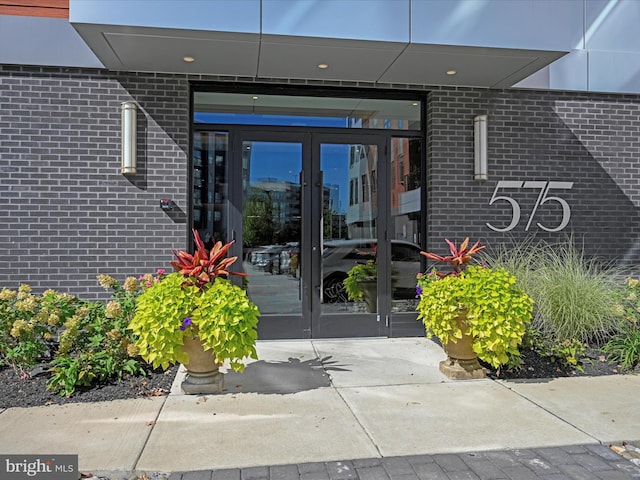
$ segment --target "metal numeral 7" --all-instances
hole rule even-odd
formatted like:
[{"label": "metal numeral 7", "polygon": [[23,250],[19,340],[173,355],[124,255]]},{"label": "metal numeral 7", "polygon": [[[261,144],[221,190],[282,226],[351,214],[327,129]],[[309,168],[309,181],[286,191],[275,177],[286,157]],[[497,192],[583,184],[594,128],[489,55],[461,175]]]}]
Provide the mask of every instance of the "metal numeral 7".
[{"label": "metal numeral 7", "polygon": [[513,229],[520,222],[521,209],[519,203],[514,198],[503,195],[497,195],[499,189],[518,188],[530,188],[539,189],[540,193],[530,215],[525,231],[528,231],[530,227],[538,207],[550,201],[556,201],[561,205],[563,213],[562,220],[558,226],[554,228],[549,228],[537,222],[536,225],[540,228],[548,232],[557,232],[565,228],[569,222],[571,213],[569,204],[563,199],[557,196],[547,195],[551,189],[571,189],[573,186],[573,182],[543,181],[499,181],[489,202],[489,206],[498,200],[504,200],[510,203],[512,210],[512,218],[510,224],[504,228],[497,228],[487,222],[487,227],[497,232],[507,232]]}]

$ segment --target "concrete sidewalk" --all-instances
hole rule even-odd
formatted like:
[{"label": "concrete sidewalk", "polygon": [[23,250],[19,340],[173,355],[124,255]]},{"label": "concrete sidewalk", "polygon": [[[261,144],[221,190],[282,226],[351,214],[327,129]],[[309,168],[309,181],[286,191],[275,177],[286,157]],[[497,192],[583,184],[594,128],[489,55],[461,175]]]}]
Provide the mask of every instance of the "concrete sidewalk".
[{"label": "concrete sidewalk", "polygon": [[639,377],[626,375],[527,381],[450,381],[438,371],[438,362],[446,357],[439,346],[423,338],[258,342],[259,360],[249,364],[243,374],[229,373],[225,376],[226,394],[201,396],[182,395],[179,390],[180,373],[170,396],[100,403],[5,409],[0,414],[0,452],[7,454],[78,454],[81,472],[188,472],[347,461],[351,459],[380,459],[507,450],[573,446],[592,447],[625,441],[640,445]]}]

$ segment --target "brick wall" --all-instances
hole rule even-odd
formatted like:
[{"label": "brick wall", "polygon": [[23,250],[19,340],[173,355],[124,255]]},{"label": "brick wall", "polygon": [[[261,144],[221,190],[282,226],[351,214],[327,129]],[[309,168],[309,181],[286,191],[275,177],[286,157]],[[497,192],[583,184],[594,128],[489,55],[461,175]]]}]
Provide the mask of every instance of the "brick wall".
[{"label": "brick wall", "polygon": [[[95,280],[97,273],[109,273],[120,279],[166,267],[171,258],[170,247],[184,248],[186,243],[187,163],[189,118],[188,105],[188,87],[185,79],[171,76],[109,74],[104,72],[20,67],[1,67],[0,73],[0,286],[16,287],[20,283],[28,283],[38,290],[53,288],[73,293],[85,298],[101,298],[105,294]],[[138,120],[138,174],[132,177],[120,175],[120,102],[135,100],[141,107]],[[160,198],[172,198],[180,209],[170,215],[158,208]]]},{"label": "brick wall", "polygon": [[[94,278],[99,273],[109,273],[120,279],[166,267],[171,259],[170,247],[185,248],[188,237],[187,212],[189,105],[189,78],[181,75],[117,73],[94,70],[0,66],[0,287],[29,283],[38,290],[57,288],[89,299],[106,297]],[[586,246],[588,252],[637,264],[638,215],[640,172],[640,96],[571,93],[384,85],[380,88],[398,88],[428,91],[427,116],[427,247],[442,252],[444,238],[460,240],[467,235],[495,245],[531,237],[554,241],[571,234]],[[554,229],[563,219],[562,203],[551,199],[539,205],[528,232],[525,227],[539,198],[540,188],[500,189],[496,195],[509,196],[521,209],[520,220],[510,232],[494,232],[485,223],[504,229],[512,220],[512,205],[503,199],[488,205],[499,181],[574,182],[571,190],[549,190],[548,197],[560,197],[570,207],[570,221],[562,232],[545,232],[538,224]],[[120,103],[131,99],[140,105],[138,120],[138,175],[129,178],[120,174]],[[473,117],[479,114],[489,114],[489,180],[481,183],[473,181]],[[165,213],[158,206],[160,198],[172,198],[178,205],[177,211]],[[223,78],[194,76],[192,80],[227,80]],[[345,87],[369,86],[346,82]]]},{"label": "brick wall", "polygon": [[69,0],[0,0],[0,15],[36,16],[37,17],[64,18],[69,18]]},{"label": "brick wall", "polygon": [[[467,235],[495,245],[533,238],[554,242],[573,237],[587,252],[609,260],[622,260],[628,264],[638,264],[639,235],[638,212],[640,177],[640,96],[506,90],[435,89],[429,94],[428,113],[428,241],[431,249],[442,249],[444,238],[461,240]],[[473,117],[481,114],[489,115],[489,182],[473,181]],[[500,188],[495,194],[512,198],[520,208],[520,221],[509,232],[495,232],[487,226],[487,222],[497,229],[507,229],[513,217],[513,205],[507,200],[498,200],[488,205],[500,180],[541,183],[523,184],[521,188]],[[546,197],[558,197],[566,202],[570,211],[569,224],[560,232],[548,232],[538,225],[551,229],[557,228],[566,216],[561,201],[539,197],[546,182],[574,182],[571,189],[551,188]]]}]

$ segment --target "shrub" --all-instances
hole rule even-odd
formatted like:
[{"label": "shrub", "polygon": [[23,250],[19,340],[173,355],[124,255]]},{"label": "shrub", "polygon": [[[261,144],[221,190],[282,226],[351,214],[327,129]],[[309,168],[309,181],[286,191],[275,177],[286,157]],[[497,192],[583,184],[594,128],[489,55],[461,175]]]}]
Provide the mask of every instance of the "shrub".
[{"label": "shrub", "polygon": [[640,361],[640,280],[633,278],[627,278],[625,284],[625,288],[621,297],[619,307],[619,312],[622,317],[620,332],[612,336],[602,349],[611,361],[619,364],[623,371],[628,371],[633,370]]},{"label": "shrub", "polygon": [[51,365],[52,374],[47,387],[63,395],[71,395],[77,387],[85,387],[112,379],[121,380],[124,374],[143,374],[146,367],[133,344],[134,339],[127,327],[134,315],[138,296],[145,290],[159,281],[165,271],[159,270],[157,276],[147,274],[139,278],[129,277],[121,284],[109,275],[99,275],[98,279],[103,288],[112,291],[111,298],[106,305],[101,302],[84,302],[72,317],[64,323],[59,335],[59,346]]},{"label": "shrub", "polygon": [[618,363],[623,371],[632,371],[640,361],[640,329],[629,328],[624,331],[620,332],[615,335],[604,345],[602,349],[610,361]]},{"label": "shrub", "polygon": [[57,333],[61,325],[74,315],[81,302],[75,297],[71,295],[48,290],[41,295],[33,295],[30,285],[22,284],[16,291],[4,287],[0,293],[0,364],[6,364],[12,367],[19,375],[26,376],[28,370],[35,365],[43,358],[52,358]]},{"label": "shrub", "polygon": [[109,308],[98,302],[87,302],[86,306],[79,309],[77,314],[66,322],[59,338],[59,347],[51,364],[51,375],[46,388],[67,396],[71,395],[77,387],[87,387],[97,383],[113,379],[120,380],[125,373],[132,374],[144,373],[143,367],[139,359],[129,355],[133,353],[129,347],[132,342],[126,331],[127,322],[122,314],[110,318]]},{"label": "shrub", "polygon": [[544,334],[535,329],[529,328],[525,335],[524,344],[529,347],[539,355],[543,357],[551,357],[562,364],[568,366],[574,367],[580,371],[584,371],[580,363],[586,356],[586,345],[579,340],[575,339],[566,339],[562,340],[550,334]]},{"label": "shrub", "polygon": [[536,254],[537,247],[532,237],[509,247],[503,244],[496,246],[490,246],[479,254],[480,262],[492,268],[496,269],[501,268],[506,270],[516,277],[518,285],[527,292],[531,290],[531,283],[533,280],[533,274],[537,263]]},{"label": "shrub", "polygon": [[518,278],[518,282],[535,301],[534,318],[531,325],[542,333],[555,336],[560,342],[576,340],[583,343],[593,341],[601,343],[610,335],[618,331],[620,323],[619,299],[620,291],[620,272],[614,267],[600,264],[596,258],[587,258],[570,239],[563,243],[553,245],[542,243],[535,246],[530,242],[508,249],[497,250],[498,253],[489,253],[484,257],[490,266],[500,266],[506,268]]},{"label": "shrub", "polygon": [[71,395],[77,387],[86,386],[112,379],[121,379],[123,375],[143,373],[147,365],[141,360],[133,343],[133,337],[127,327],[134,314],[139,294],[160,279],[160,275],[144,275],[138,279],[129,276],[122,285],[110,276],[100,274],[97,279],[105,289],[113,291],[108,303],[84,301],[68,294],[47,290],[41,295],[33,294],[29,285],[21,285],[16,291],[4,287],[0,292],[0,364],[10,365],[21,377],[28,377],[28,371],[38,364],[48,364],[51,374],[47,387],[63,395]]}]

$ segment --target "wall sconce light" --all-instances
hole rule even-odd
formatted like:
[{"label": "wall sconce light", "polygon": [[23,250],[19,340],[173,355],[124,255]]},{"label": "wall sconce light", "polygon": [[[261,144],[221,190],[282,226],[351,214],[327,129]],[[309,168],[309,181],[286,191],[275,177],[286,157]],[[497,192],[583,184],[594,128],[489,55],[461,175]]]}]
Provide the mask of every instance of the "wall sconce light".
[{"label": "wall sconce light", "polygon": [[122,144],[121,149],[121,173],[125,175],[135,175],[137,172],[137,137],[137,128],[136,124],[137,116],[137,105],[133,102],[123,102],[121,105],[121,140]]},{"label": "wall sconce light", "polygon": [[488,119],[487,115],[479,115],[474,118],[474,159],[475,163],[474,174],[474,179],[478,181],[483,181],[488,180],[488,147],[487,149],[488,137],[487,129],[488,123]]}]

